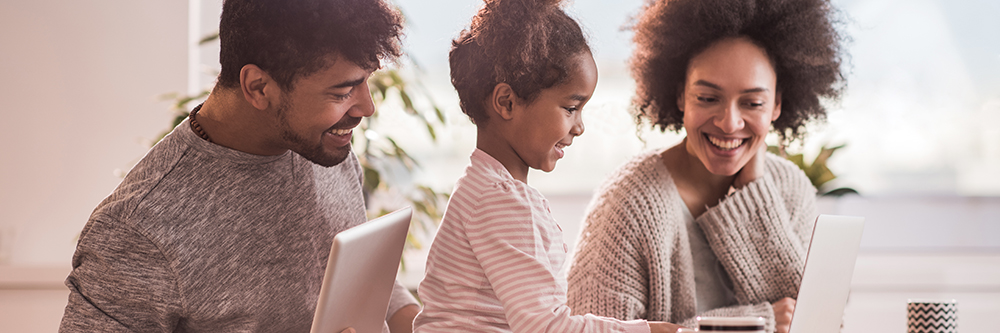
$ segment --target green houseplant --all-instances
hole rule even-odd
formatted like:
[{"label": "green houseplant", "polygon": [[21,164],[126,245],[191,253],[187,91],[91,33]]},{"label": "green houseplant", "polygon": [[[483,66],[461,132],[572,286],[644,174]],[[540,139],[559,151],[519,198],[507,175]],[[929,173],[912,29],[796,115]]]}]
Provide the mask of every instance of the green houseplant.
[{"label": "green houseplant", "polygon": [[822,146],[820,152],[812,162],[806,162],[803,154],[788,154],[784,146],[768,146],[767,150],[772,153],[783,157],[797,165],[807,176],[813,185],[819,192],[823,196],[841,196],[847,194],[858,194],[857,190],[847,187],[843,187],[831,189],[827,185],[837,177],[827,166],[827,162],[834,152],[845,147],[846,143],[838,146],[832,147]]}]

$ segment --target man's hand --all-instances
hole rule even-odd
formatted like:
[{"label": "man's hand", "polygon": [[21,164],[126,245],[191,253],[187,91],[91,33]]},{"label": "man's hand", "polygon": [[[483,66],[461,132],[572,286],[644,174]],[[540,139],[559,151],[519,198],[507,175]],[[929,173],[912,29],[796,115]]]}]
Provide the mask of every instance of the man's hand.
[{"label": "man's hand", "polygon": [[797,300],[787,297],[772,304],[775,321],[775,333],[788,333],[790,328],[792,317]]},{"label": "man's hand", "polygon": [[651,333],[677,333],[678,329],[684,327],[666,322],[657,322],[651,321],[647,322],[650,328]]},{"label": "man's hand", "polygon": [[764,163],[766,154],[766,145],[762,144],[761,147],[742,168],[736,175],[732,185],[736,189],[740,189],[751,182],[761,177],[765,174],[765,167]]},{"label": "man's hand", "polygon": [[412,324],[415,317],[420,312],[420,307],[415,304],[411,304],[399,309],[396,313],[392,315],[387,323],[391,333],[411,333],[413,330]]}]

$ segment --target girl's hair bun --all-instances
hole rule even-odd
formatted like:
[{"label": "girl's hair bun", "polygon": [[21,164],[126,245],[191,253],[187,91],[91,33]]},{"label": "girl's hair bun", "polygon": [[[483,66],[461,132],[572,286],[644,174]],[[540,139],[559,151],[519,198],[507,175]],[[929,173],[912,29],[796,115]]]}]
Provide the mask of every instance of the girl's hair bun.
[{"label": "girl's hair bun", "polygon": [[[485,0],[485,4],[473,20],[470,29],[473,38],[495,63],[494,74],[499,82],[509,82],[513,78],[524,74],[523,72],[533,70],[529,65],[536,59],[549,57],[549,49],[546,44],[551,33],[546,18],[559,8],[562,0]],[[511,71],[506,69],[517,68],[521,70]]]},{"label": "girl's hair bun", "polygon": [[583,51],[590,51],[586,39],[577,22],[561,10],[561,0],[485,0],[485,4],[472,20],[470,27],[462,32],[453,42],[449,57],[452,83],[459,95],[461,108],[477,125],[488,119],[484,103],[497,84],[508,83],[518,97],[529,101],[534,99],[541,90],[554,86],[567,78],[572,66],[569,59]]}]

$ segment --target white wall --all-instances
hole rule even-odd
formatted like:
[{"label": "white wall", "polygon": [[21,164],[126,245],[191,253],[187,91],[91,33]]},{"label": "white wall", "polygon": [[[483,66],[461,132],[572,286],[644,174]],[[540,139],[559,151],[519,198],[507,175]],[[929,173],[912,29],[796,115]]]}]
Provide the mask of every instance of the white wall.
[{"label": "white wall", "polygon": [[75,238],[93,209],[121,181],[115,170],[128,170],[148,149],[148,142],[168,126],[170,121],[169,104],[158,99],[160,94],[185,91],[187,72],[187,3],[183,1],[151,1],[107,0],[103,1],[33,0],[0,2],[0,144],[3,148],[0,160],[0,250],[10,254],[0,259],[9,264],[68,265],[75,245]]}]

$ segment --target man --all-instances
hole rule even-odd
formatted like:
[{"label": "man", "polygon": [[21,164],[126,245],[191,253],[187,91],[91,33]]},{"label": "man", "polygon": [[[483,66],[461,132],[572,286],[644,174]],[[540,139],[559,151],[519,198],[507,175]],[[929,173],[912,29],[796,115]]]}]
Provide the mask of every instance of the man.
[{"label": "man", "polygon": [[[213,93],[134,167],[116,190],[95,209],[81,235],[67,282],[70,293],[60,332],[308,332],[334,234],[365,221],[361,168],[351,150],[352,129],[375,111],[366,80],[382,61],[398,57],[401,18],[381,0],[225,0],[220,25],[222,70]],[[392,332],[408,332],[419,308],[411,295],[397,283],[386,319]]]}]

